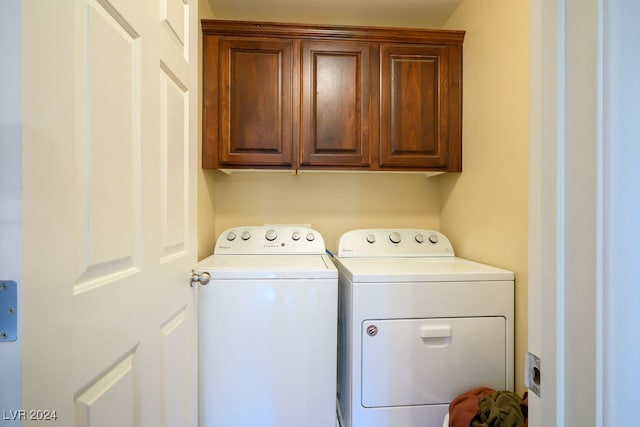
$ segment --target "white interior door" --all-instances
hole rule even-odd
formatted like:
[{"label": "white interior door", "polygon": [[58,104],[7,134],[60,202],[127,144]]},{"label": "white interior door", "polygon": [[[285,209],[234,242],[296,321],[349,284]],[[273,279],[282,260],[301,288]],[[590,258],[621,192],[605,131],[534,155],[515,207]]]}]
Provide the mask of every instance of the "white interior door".
[{"label": "white interior door", "polygon": [[23,393],[24,425],[42,425],[32,416],[57,418],[46,425],[124,427],[197,426],[197,383],[195,290],[190,289],[186,275],[196,263],[195,208],[197,61],[197,0],[75,0],[48,2],[23,1],[23,133],[24,172],[23,205],[24,235],[22,304],[23,342]]}]

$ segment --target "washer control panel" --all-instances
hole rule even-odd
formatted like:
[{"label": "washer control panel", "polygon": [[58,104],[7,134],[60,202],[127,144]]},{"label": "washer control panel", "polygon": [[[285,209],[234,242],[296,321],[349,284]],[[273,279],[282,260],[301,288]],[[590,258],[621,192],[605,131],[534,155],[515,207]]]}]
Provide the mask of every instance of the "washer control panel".
[{"label": "washer control panel", "polygon": [[325,247],[323,238],[317,231],[307,227],[278,225],[267,225],[263,226],[250,226],[230,228],[221,233],[217,240],[214,252],[216,254],[303,254],[325,254]]},{"label": "washer control panel", "polygon": [[446,236],[437,231],[422,229],[360,229],[345,232],[339,240],[338,257],[416,257],[439,256],[454,256],[454,250]]}]

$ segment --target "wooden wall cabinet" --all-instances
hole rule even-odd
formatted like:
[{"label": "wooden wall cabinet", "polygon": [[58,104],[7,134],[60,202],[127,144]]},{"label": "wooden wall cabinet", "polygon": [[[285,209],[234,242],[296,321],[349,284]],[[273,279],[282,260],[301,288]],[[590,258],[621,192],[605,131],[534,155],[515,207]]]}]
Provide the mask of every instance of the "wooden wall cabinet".
[{"label": "wooden wall cabinet", "polygon": [[264,23],[237,21],[203,20],[203,167],[227,169],[241,168],[361,170],[370,171],[461,171],[462,44],[465,32],[457,31]]}]

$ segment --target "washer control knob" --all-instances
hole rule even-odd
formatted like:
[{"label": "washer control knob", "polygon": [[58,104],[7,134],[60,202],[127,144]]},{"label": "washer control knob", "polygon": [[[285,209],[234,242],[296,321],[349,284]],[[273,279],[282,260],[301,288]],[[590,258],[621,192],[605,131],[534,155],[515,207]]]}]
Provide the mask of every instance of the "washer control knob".
[{"label": "washer control knob", "polygon": [[311,232],[309,232],[306,236],[306,240],[310,242],[315,240],[315,234]]},{"label": "washer control knob", "polygon": [[378,331],[378,330],[377,326],[373,325],[369,325],[366,329],[366,332],[368,336],[373,337],[377,335]]},{"label": "washer control knob", "polygon": [[425,240],[423,235],[421,234],[417,234],[415,237],[415,241],[420,244],[422,244],[424,241]]},{"label": "washer control knob", "polygon": [[275,230],[271,229],[270,229],[266,231],[265,236],[266,240],[270,241],[274,241],[277,237],[277,233]]},{"label": "washer control knob", "polygon": [[434,234],[432,234],[429,236],[429,240],[432,244],[436,244],[438,241],[438,236]]},{"label": "washer control knob", "polygon": [[389,238],[392,243],[396,244],[400,243],[401,239],[401,237],[399,233],[397,232],[392,232],[389,236]]},{"label": "washer control knob", "polygon": [[302,237],[298,231],[294,231],[291,236],[292,240],[297,241]]},{"label": "washer control knob", "polygon": [[232,241],[236,239],[236,234],[232,231],[228,233],[227,232],[226,238],[228,241]]},{"label": "washer control knob", "polygon": [[251,237],[251,233],[248,231],[244,231],[241,235],[242,240],[249,240]]},{"label": "washer control knob", "polygon": [[376,241],[375,235],[373,234],[369,234],[366,236],[366,240],[367,242],[372,244],[373,243]]}]

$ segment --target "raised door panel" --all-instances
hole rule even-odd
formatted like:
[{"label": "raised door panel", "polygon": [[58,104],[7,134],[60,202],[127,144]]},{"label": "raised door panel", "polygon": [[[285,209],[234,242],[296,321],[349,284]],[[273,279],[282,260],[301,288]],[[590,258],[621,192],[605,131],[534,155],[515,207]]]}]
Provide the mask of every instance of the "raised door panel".
[{"label": "raised door panel", "polygon": [[258,40],[224,39],[220,43],[220,103],[219,107],[220,139],[219,143],[220,165],[263,166],[289,166],[293,164],[294,123],[293,116],[293,42],[286,40],[280,41]]},{"label": "raised door panel", "polygon": [[345,166],[366,167],[370,166],[370,77],[369,44],[352,42],[310,42],[303,42],[302,51],[302,68],[303,72],[302,93],[302,112],[303,126],[302,131],[301,164],[315,166]]},{"label": "raised door panel", "polygon": [[[459,166],[450,164],[452,160],[457,163],[460,132],[459,97],[459,78],[454,69],[450,69],[450,49],[446,46],[435,46],[381,45],[381,79],[380,166],[394,168],[403,167],[454,170]],[[459,66],[459,61],[454,61],[455,64]]]}]

